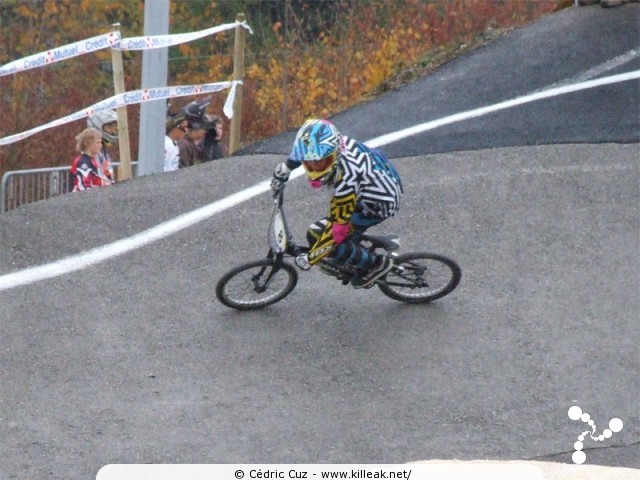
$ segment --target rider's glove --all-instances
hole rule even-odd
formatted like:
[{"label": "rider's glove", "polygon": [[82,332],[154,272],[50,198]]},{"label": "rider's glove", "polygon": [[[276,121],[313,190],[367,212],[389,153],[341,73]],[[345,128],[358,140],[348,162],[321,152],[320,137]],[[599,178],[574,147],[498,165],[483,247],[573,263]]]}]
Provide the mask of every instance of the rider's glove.
[{"label": "rider's glove", "polygon": [[349,232],[351,225],[350,223],[343,224],[337,223],[333,223],[332,228],[332,235],[334,242],[338,245],[342,243],[349,234]]},{"label": "rider's glove", "polygon": [[282,188],[284,184],[288,179],[291,171],[284,162],[277,165],[273,173],[273,176],[271,182],[271,188],[274,192],[278,192]]}]

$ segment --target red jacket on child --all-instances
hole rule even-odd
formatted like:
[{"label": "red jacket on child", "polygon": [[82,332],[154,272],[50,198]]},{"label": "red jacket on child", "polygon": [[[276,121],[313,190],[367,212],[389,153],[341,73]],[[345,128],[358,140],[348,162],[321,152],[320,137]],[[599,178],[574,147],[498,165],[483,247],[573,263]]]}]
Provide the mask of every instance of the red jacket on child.
[{"label": "red jacket on child", "polygon": [[70,170],[73,180],[73,192],[86,190],[91,188],[103,186],[103,181],[99,173],[99,167],[96,159],[84,153],[83,153],[74,159]]}]

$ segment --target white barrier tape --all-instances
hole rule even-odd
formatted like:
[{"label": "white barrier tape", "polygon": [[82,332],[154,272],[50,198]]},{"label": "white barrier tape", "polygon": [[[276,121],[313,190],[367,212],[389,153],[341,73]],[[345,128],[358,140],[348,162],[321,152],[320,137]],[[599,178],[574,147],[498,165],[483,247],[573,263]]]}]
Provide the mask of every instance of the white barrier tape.
[{"label": "white barrier tape", "polygon": [[134,37],[121,39],[121,33],[116,31],[93,37],[13,61],[4,65],[0,66],[0,76],[5,76],[47,65],[106,48],[112,48],[122,50],[145,50],[172,46],[188,42],[240,26],[246,29],[253,35],[251,27],[245,22],[237,22],[226,24],[195,32],[181,34]]},{"label": "white barrier tape", "polygon": [[227,98],[223,107],[223,111],[226,117],[230,119],[233,117],[233,105],[235,97],[237,83],[243,83],[241,82],[235,82],[232,86],[229,94]]},{"label": "white barrier tape", "polygon": [[173,46],[184,43],[190,42],[210,35],[241,26],[247,29],[250,33],[254,33],[246,22],[234,22],[236,23],[225,24],[195,32],[177,34],[150,36],[145,36],[126,38],[121,40],[119,46],[113,47],[120,50],[146,50]]},{"label": "white barrier tape", "polygon": [[0,76],[10,75],[19,72],[41,67],[47,65],[92,52],[103,49],[113,47],[120,42],[121,35],[119,31],[115,31],[109,33],[93,37],[71,44],[60,47],[13,61],[0,67]]},{"label": "white barrier tape", "polygon": [[0,139],[0,146],[17,142],[42,131],[90,116],[97,112],[116,108],[128,105],[138,104],[151,101],[186,96],[212,93],[231,88],[231,90],[225,103],[225,115],[227,104],[232,105],[236,85],[242,81],[208,83],[206,84],[175,86],[136,90],[117,95],[104,100],[79,111],[35,128]]}]

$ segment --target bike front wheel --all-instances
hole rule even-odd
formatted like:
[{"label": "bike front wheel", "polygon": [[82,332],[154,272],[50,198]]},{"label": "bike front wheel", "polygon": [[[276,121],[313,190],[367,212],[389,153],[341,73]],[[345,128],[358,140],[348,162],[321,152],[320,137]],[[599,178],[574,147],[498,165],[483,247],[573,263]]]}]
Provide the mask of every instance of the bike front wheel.
[{"label": "bike front wheel", "polygon": [[394,259],[394,266],[378,284],[379,289],[390,298],[407,303],[426,303],[441,298],[450,293],[458,286],[461,278],[461,269],[455,261],[442,255],[423,252],[416,252],[397,255]]},{"label": "bike front wheel", "polygon": [[272,259],[265,258],[240,265],[227,272],[217,283],[215,292],[218,299],[221,303],[228,307],[240,310],[253,310],[260,309],[280,301],[292,292],[297,284],[298,276],[297,272],[293,266],[284,262],[277,266]]}]

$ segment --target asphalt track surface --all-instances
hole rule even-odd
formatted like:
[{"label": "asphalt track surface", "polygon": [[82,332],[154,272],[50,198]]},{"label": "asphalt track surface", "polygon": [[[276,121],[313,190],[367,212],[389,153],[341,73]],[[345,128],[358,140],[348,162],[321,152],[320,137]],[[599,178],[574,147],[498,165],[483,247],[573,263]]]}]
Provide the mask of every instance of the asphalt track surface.
[{"label": "asphalt track surface", "polygon": [[[400,463],[431,459],[543,460],[570,464],[575,440],[589,427],[568,417],[569,407],[580,406],[601,433],[613,417],[622,419],[625,428],[603,441],[585,440],[586,464],[640,468],[640,214],[640,81],[635,79],[561,95],[436,128],[383,146],[403,176],[406,192],[400,214],[377,229],[400,234],[406,250],[424,249],[449,254],[463,266],[463,281],[453,294],[428,306],[408,306],[390,300],[375,289],[360,292],[344,287],[315,271],[302,274],[297,289],[286,300],[260,312],[240,313],[221,306],[212,293],[216,281],[228,268],[266,253],[266,229],[271,208],[268,194],[256,195],[163,238],[68,274],[8,287],[9,275],[112,244],[265,181],[289,148],[292,132],[245,149],[242,155],[172,173],[146,177],[78,195],[68,195],[0,215],[0,404],[0,479],[88,479],[108,463]],[[564,10],[469,53],[414,82],[333,118],[342,131],[363,140],[554,87],[640,70],[639,5],[631,4],[614,9],[583,7]],[[293,180],[287,190],[288,215],[297,236],[327,207],[301,180]]]}]

